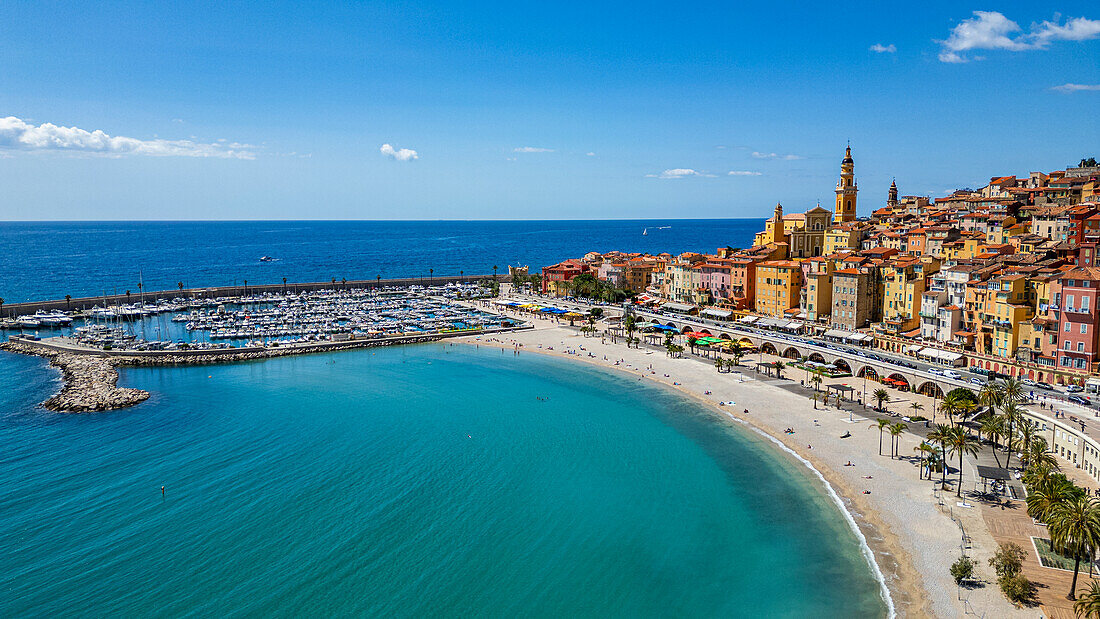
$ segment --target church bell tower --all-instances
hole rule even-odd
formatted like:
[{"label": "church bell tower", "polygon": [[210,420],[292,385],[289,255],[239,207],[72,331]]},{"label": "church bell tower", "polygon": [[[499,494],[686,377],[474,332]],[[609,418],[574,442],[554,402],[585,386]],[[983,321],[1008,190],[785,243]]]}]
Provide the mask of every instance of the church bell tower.
[{"label": "church bell tower", "polygon": [[848,222],[856,219],[856,211],[858,187],[854,178],[854,161],[851,155],[851,149],[849,144],[846,149],[845,157],[842,161],[840,179],[836,188],[836,202],[834,212],[834,223]]}]

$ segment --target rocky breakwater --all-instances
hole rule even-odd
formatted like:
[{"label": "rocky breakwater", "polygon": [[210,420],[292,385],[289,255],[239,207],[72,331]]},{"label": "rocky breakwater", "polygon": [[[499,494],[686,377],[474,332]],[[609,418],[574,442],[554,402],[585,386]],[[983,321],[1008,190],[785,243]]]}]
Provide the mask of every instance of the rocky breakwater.
[{"label": "rocky breakwater", "polygon": [[50,360],[51,365],[59,368],[63,375],[64,386],[60,392],[42,403],[45,409],[61,412],[87,412],[112,410],[128,407],[144,401],[151,396],[148,392],[138,389],[117,387],[118,372],[110,359],[92,355],[80,355],[65,353],[46,353],[41,350],[13,342],[5,342],[0,348],[14,352],[42,356]]}]

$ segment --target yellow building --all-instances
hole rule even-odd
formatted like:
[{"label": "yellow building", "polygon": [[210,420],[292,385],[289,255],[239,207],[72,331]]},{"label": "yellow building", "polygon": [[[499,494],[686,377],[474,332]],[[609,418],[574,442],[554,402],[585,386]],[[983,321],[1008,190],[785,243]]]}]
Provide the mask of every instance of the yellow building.
[{"label": "yellow building", "polygon": [[882,267],[883,293],[882,317],[888,329],[896,333],[903,333],[920,327],[921,300],[926,288],[927,277],[939,271],[939,260],[928,257],[923,259],[912,258],[906,259],[898,259]]},{"label": "yellow building", "polygon": [[786,311],[799,305],[801,293],[802,274],[800,263],[793,261],[787,260],[764,261],[756,267],[755,309],[757,313],[769,316],[784,316]]},{"label": "yellow building", "polygon": [[856,224],[845,224],[841,225],[835,225],[825,232],[825,245],[824,254],[829,255],[835,253],[839,250],[848,249],[859,249],[862,236]]},{"label": "yellow building", "polygon": [[825,247],[825,235],[829,225],[830,213],[827,209],[817,206],[801,214],[784,215],[782,205],[777,204],[772,218],[766,221],[764,231],[757,233],[754,239],[754,246],[763,246],[771,244],[786,244],[788,253],[787,257],[794,258],[810,257],[823,255]]},{"label": "yellow building", "polygon": [[822,257],[808,259],[805,275],[806,282],[802,290],[800,307],[806,314],[807,320],[814,321],[822,319],[830,315],[832,302],[832,274],[835,270],[835,262]]},{"label": "yellow building", "polygon": [[993,314],[986,316],[985,324],[992,327],[991,354],[1004,358],[1013,358],[1020,343],[1023,330],[1020,325],[1034,317],[1034,308],[1029,302],[1027,279],[1022,273],[999,278],[994,280],[997,287],[993,305]]},{"label": "yellow building", "polygon": [[842,161],[840,179],[835,190],[836,196],[836,202],[834,210],[834,222],[839,223],[856,220],[856,215],[858,187],[854,178],[854,161],[851,155],[850,144],[846,149],[845,157]]}]

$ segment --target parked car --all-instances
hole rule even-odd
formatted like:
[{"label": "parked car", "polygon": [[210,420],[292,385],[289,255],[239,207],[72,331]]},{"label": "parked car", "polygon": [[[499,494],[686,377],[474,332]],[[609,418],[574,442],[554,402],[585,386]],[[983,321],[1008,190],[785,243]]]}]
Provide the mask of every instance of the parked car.
[{"label": "parked car", "polygon": [[986,383],[985,382],[978,378],[974,377],[972,377],[969,382],[976,385],[983,385]]},{"label": "parked car", "polygon": [[943,375],[948,378],[956,380],[961,380],[963,375],[953,370],[944,370]]},{"label": "parked car", "polygon": [[1064,389],[1066,393],[1077,393],[1083,391],[1083,387],[1076,385],[1067,385]]},{"label": "parked car", "polygon": [[941,375],[946,376],[946,372],[937,368],[932,367],[927,370],[928,374],[940,376]]},{"label": "parked car", "polygon": [[1091,406],[1091,402],[1086,398],[1081,396],[1075,395],[1070,395],[1067,399],[1071,402],[1084,406]]},{"label": "parked car", "polygon": [[1046,390],[1050,391],[1054,389],[1051,385],[1047,384],[1047,383],[1038,382],[1034,384],[1034,386],[1040,389]]},{"label": "parked car", "polygon": [[1034,380],[1025,378],[1020,380],[1020,384],[1030,387],[1035,387],[1038,385],[1037,384]]}]

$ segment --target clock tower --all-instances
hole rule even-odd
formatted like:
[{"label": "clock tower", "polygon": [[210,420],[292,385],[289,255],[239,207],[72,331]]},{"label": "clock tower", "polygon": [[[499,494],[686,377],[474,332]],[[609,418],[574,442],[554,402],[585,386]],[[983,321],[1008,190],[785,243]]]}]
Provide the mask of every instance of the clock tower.
[{"label": "clock tower", "polygon": [[856,220],[856,211],[858,187],[854,178],[854,163],[851,153],[850,144],[846,149],[845,157],[842,161],[840,179],[836,188],[836,200],[834,212],[834,224]]}]

